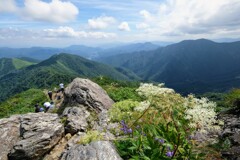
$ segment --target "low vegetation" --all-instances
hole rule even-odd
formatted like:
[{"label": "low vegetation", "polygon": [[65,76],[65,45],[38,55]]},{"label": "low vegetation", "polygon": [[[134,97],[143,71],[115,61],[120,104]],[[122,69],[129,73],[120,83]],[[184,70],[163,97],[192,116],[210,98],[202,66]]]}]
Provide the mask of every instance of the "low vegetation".
[{"label": "low vegetation", "polygon": [[215,131],[217,132],[220,128],[217,124],[221,124],[216,119],[216,111],[215,113],[216,103],[208,101],[206,98],[197,99],[192,94],[187,97],[183,97],[171,89],[165,88],[163,84],[156,86],[152,84],[141,84],[136,93],[144,100],[141,102],[130,100],[125,100],[117,102],[109,112],[111,120],[114,122],[118,121],[121,125],[121,133],[123,137],[115,142],[121,156],[125,159],[184,159],[204,159],[210,154],[209,151],[205,151],[201,152],[197,147],[196,143],[198,139],[196,135],[200,134],[205,137],[207,133]]},{"label": "low vegetation", "polygon": [[40,105],[41,105],[46,101],[48,100],[46,96],[41,89],[30,89],[26,91],[16,95],[1,103],[0,104],[0,118],[8,117],[15,114],[22,114],[32,112],[35,110],[34,105],[38,103]]}]

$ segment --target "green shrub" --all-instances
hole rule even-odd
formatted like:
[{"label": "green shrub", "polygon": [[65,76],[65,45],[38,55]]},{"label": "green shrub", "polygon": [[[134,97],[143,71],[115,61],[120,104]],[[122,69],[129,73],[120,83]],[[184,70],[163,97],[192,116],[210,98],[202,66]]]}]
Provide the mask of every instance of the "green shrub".
[{"label": "green shrub", "polygon": [[109,115],[111,119],[111,121],[116,122],[118,122],[124,119],[131,119],[132,117],[133,109],[139,105],[139,102],[131,100],[123,100],[125,101],[118,102],[114,104],[112,108],[110,108],[109,113]]},{"label": "green shrub", "polygon": [[102,140],[103,138],[103,136],[97,131],[89,131],[86,133],[87,134],[82,137],[81,138],[78,142],[78,144],[88,144],[95,141]]},{"label": "green shrub", "polygon": [[224,99],[225,103],[225,106],[228,107],[235,107],[240,108],[240,89],[234,89],[232,90],[226,95]]},{"label": "green shrub", "polygon": [[0,118],[8,117],[14,114],[22,114],[35,111],[35,107],[34,107],[37,103],[40,105],[49,100],[47,98],[43,91],[39,89],[30,89],[26,91],[16,95],[1,103],[0,104]]}]

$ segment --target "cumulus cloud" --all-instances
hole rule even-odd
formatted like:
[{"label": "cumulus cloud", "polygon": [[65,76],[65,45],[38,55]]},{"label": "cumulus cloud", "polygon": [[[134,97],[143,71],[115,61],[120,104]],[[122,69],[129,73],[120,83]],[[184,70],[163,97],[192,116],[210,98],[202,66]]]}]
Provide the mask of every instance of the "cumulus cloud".
[{"label": "cumulus cloud", "polygon": [[139,12],[141,16],[147,20],[149,20],[153,17],[152,16],[147,10],[142,10]]},{"label": "cumulus cloud", "polygon": [[116,22],[115,18],[106,16],[99,16],[101,17],[90,19],[88,21],[88,25],[90,29],[104,29],[108,27],[110,25]]},{"label": "cumulus cloud", "polygon": [[143,30],[145,26],[142,24],[148,24],[152,28],[145,27],[149,33],[161,35],[180,35],[178,36],[187,35],[197,35],[214,34],[217,36],[218,33],[221,33],[222,30],[231,32],[239,27],[240,27],[240,21],[239,17],[240,13],[240,0],[210,0],[212,1],[206,0],[167,0],[159,5],[158,11],[152,12],[145,10],[140,11],[139,13],[143,18],[143,22],[136,26],[138,28],[143,28]]},{"label": "cumulus cloud", "polygon": [[130,31],[131,30],[127,22],[122,22],[118,27],[119,30],[124,31]]},{"label": "cumulus cloud", "polygon": [[53,38],[87,38],[98,39],[102,39],[115,38],[116,36],[116,34],[115,33],[101,32],[91,32],[81,31],[77,31],[70,27],[64,26],[62,26],[56,29],[44,29],[44,34],[46,37]]},{"label": "cumulus cloud", "polygon": [[144,23],[138,23],[140,24],[136,24],[136,28],[139,29],[146,29],[150,27],[148,24]]},{"label": "cumulus cloud", "polygon": [[34,20],[62,23],[71,21],[75,19],[79,12],[77,7],[73,4],[71,2],[67,2],[59,0],[53,0],[49,3],[39,0],[25,0],[24,4],[24,8],[22,8],[22,16],[27,19]]},{"label": "cumulus cloud", "polygon": [[17,9],[16,5],[14,0],[0,0],[0,12],[15,12]]},{"label": "cumulus cloud", "polygon": [[41,0],[25,0],[24,3],[23,7],[17,7],[16,4],[15,0],[0,0],[0,12],[10,12],[14,13],[24,19],[29,20],[44,21],[56,23],[63,23],[71,21],[75,19],[79,12],[77,7],[73,4],[70,2],[58,0],[51,0],[50,2],[46,2]]}]

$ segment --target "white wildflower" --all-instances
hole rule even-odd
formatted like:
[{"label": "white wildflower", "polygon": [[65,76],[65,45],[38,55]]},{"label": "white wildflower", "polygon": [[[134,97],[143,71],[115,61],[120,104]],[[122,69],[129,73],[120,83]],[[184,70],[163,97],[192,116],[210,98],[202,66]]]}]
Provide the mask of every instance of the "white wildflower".
[{"label": "white wildflower", "polygon": [[162,94],[171,94],[176,92],[173,89],[167,88],[164,87],[164,83],[158,84],[157,86],[152,84],[153,83],[141,83],[139,88],[135,91],[137,91],[139,95],[146,96],[146,97]]},{"label": "white wildflower", "polygon": [[142,101],[144,102],[140,102],[139,106],[135,107],[134,110],[136,111],[143,112],[145,110],[150,106],[150,102],[148,101]]},{"label": "white wildflower", "polygon": [[216,117],[215,109],[216,105],[216,103],[210,101],[206,98],[197,99],[192,96],[190,96],[186,99],[185,106],[186,104],[188,108],[185,113],[186,113],[185,119],[191,120],[190,121],[190,125],[188,125],[192,128],[194,128],[198,129],[199,132],[204,133],[208,130],[217,129],[219,128],[214,125],[217,122]]}]

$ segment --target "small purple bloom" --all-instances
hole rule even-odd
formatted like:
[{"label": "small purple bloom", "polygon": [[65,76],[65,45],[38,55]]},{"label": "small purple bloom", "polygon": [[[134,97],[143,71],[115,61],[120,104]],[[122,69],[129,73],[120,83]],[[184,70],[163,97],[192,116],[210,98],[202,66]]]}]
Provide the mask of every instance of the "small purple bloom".
[{"label": "small purple bloom", "polygon": [[166,154],[166,156],[171,157],[173,156],[174,152],[172,151],[168,151]]},{"label": "small purple bloom", "polygon": [[156,137],[155,136],[155,141],[158,141],[160,139]]},{"label": "small purple bloom", "polygon": [[122,126],[121,130],[125,133],[123,134],[127,134],[132,133],[132,129],[130,128],[128,128],[128,127],[124,121],[123,119],[120,123]]},{"label": "small purple bloom", "polygon": [[157,140],[162,144],[164,144],[166,142],[162,139]]},{"label": "small purple bloom", "polygon": [[132,133],[132,129],[130,129],[132,128],[128,129],[128,133]]}]

